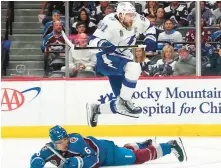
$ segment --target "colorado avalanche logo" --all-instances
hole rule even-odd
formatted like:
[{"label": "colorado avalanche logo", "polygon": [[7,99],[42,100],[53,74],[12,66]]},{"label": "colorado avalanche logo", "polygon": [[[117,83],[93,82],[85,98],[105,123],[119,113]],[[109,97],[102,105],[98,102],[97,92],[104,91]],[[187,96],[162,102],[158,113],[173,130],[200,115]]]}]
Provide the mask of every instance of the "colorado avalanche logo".
[{"label": "colorado avalanche logo", "polygon": [[53,165],[58,166],[58,164],[56,160],[52,160],[50,161]]},{"label": "colorado avalanche logo", "polygon": [[79,138],[74,137],[75,138],[70,138],[70,143],[74,143],[79,140],[77,139]]}]

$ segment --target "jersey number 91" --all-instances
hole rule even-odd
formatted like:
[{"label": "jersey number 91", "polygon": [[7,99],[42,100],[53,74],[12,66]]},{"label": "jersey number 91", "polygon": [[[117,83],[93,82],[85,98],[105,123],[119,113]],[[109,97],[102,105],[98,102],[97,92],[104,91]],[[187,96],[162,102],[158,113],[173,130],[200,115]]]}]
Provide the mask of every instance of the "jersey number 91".
[{"label": "jersey number 91", "polygon": [[99,21],[98,28],[99,29],[103,32],[105,31],[108,26],[101,21],[100,23]]}]

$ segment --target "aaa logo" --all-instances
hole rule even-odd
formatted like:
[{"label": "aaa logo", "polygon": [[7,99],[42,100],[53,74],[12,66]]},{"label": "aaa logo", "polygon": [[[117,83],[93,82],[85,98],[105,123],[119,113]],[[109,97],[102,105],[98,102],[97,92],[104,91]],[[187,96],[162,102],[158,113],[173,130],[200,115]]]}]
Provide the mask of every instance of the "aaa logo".
[{"label": "aaa logo", "polygon": [[30,88],[21,92],[17,90],[10,88],[3,88],[1,89],[2,93],[1,108],[3,109],[0,111],[11,111],[15,110],[19,108],[25,103],[26,99],[25,100],[25,95],[24,93],[32,91],[35,91],[36,93],[34,97],[28,102],[30,102],[37,97],[41,90],[41,88],[39,87],[33,87],[35,88]]}]

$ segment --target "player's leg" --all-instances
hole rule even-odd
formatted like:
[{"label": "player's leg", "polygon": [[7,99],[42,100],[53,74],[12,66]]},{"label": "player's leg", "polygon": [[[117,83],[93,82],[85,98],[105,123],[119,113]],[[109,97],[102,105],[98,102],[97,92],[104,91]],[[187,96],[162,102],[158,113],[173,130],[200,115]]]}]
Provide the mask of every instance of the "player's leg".
[{"label": "player's leg", "polygon": [[136,157],[133,151],[129,149],[121,147],[115,146],[114,153],[114,161],[112,166],[130,165],[133,165],[136,159]]},{"label": "player's leg", "polygon": [[120,95],[120,91],[121,89],[124,76],[122,75],[116,75],[118,76],[114,75],[110,75],[109,77],[108,75],[110,85],[111,85],[112,90],[115,96],[118,97]]},{"label": "player's leg", "polygon": [[184,145],[180,146],[176,140],[172,140],[166,143],[162,143],[154,145],[152,145],[152,140],[147,140],[147,141],[139,143],[126,144],[124,147],[130,149],[134,151],[136,158],[135,164],[141,164],[150,160],[154,160],[172,153],[170,152],[174,151],[173,152],[180,162],[181,162],[184,160],[185,154],[183,146]]},{"label": "player's leg", "polygon": [[134,105],[135,104],[131,102],[132,96],[136,87],[137,81],[141,73],[141,69],[140,64],[133,62],[127,62],[124,67],[124,77],[123,79],[119,97],[117,98],[115,108],[117,113],[124,115],[133,117],[138,118],[140,113],[142,112],[141,108]]},{"label": "player's leg", "polygon": [[123,99],[119,97],[122,84],[122,82],[125,78],[125,77],[121,75],[114,76],[116,75],[113,75],[109,76],[109,81],[113,91],[116,97],[118,96],[117,100],[112,100],[107,103],[101,104],[100,105],[96,104],[90,104],[92,105],[87,104],[86,107],[87,111],[87,115],[88,125],[92,127],[97,127],[98,117],[101,114],[114,114],[118,113],[119,114],[128,116],[136,118],[138,118],[141,111],[139,109],[137,110],[134,109],[134,111],[128,110],[127,106],[128,108],[129,104],[130,106],[129,110],[134,105],[129,102],[123,100]]},{"label": "player's leg", "polygon": [[[110,83],[115,96],[119,96],[122,84],[123,81],[125,77],[124,76],[125,70],[124,70],[128,62],[131,62],[131,60],[125,59],[120,57],[108,55],[107,57],[105,54],[105,61],[101,54],[97,54],[97,71],[109,77],[109,81]],[[113,100],[105,104],[100,105],[96,104],[86,105],[87,113],[88,125],[92,127],[94,127],[97,125],[98,117],[99,114],[104,114],[119,113],[123,113],[127,112],[125,109],[121,108],[121,110],[119,110],[119,106],[124,103],[122,100],[120,105],[120,103],[118,103],[118,110],[116,110],[116,100]]]},{"label": "player's leg", "polygon": [[[141,69],[140,64],[131,61],[124,58],[122,58],[114,56],[108,56],[108,58],[112,60],[113,67],[118,67],[116,68],[114,73],[110,66],[108,66],[104,64],[100,65],[100,69],[103,71],[108,69],[112,70],[104,73],[108,74],[109,73],[109,75],[108,75],[110,84],[114,93],[117,98],[117,101],[113,100],[107,104],[104,104],[100,105],[100,110],[101,114],[108,113],[117,113],[128,116],[138,118],[140,113],[141,113],[141,108],[139,107],[135,107],[133,103],[131,101],[132,95],[136,87],[137,81],[141,73]],[[102,69],[102,65],[103,65],[103,69]]]},{"label": "player's leg", "polygon": [[125,65],[124,69],[125,73],[120,94],[120,97],[125,100],[128,101],[130,101],[132,97],[134,90],[136,87],[137,82],[139,77],[141,73],[141,67],[139,63],[133,62],[129,62]]},{"label": "player's leg", "polygon": [[[97,105],[99,104],[90,104],[92,105],[87,104],[86,106],[88,115],[87,117],[88,121],[88,125],[92,127],[96,127],[97,125],[98,120],[98,116],[101,114],[111,114],[116,113],[114,108],[116,100],[112,100],[108,102],[103,104]],[[110,76],[109,77],[109,81],[111,85],[113,91],[116,97],[117,96],[120,94],[120,89],[122,84],[123,76],[116,76],[112,75]]]},{"label": "player's leg", "polygon": [[124,79],[125,81],[125,76],[115,76],[111,75],[113,76],[109,76],[109,81],[111,85],[112,89],[114,93],[117,98],[116,100],[112,100],[108,103],[102,104],[100,106],[100,113],[103,114],[109,114],[114,113],[114,114],[118,113],[119,114],[128,116],[136,118],[138,118],[140,113],[140,108],[137,110],[135,107],[133,111],[130,110],[128,106],[133,106],[131,102],[123,100],[120,96],[121,88],[123,84]]}]

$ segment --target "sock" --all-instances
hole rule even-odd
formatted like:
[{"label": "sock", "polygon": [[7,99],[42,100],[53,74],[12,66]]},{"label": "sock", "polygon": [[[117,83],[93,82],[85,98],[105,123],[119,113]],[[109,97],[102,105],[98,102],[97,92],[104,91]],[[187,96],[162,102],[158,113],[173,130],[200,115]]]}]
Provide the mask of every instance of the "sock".
[{"label": "sock", "polygon": [[134,90],[136,87],[137,81],[141,73],[141,69],[140,64],[133,62],[128,62],[125,67],[124,70],[125,70],[125,74],[123,79],[122,82],[122,86],[120,92],[120,97],[127,101],[127,100],[131,100]]},{"label": "sock", "polygon": [[162,146],[161,147],[162,151],[162,155],[164,156],[171,153],[171,146],[167,143],[162,143],[158,145]]},{"label": "sock", "polygon": [[100,108],[100,113],[103,114],[111,114],[116,113],[115,106],[115,104],[116,100],[113,100],[109,102],[104,104],[101,104],[99,108]]},{"label": "sock", "polygon": [[137,81],[131,81],[125,78],[123,81],[120,93],[120,97],[127,101],[127,100],[131,100],[131,98],[133,94],[134,90],[136,87],[136,85]]}]

